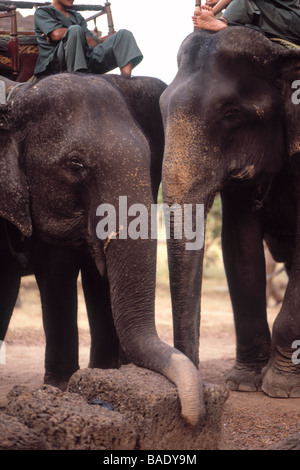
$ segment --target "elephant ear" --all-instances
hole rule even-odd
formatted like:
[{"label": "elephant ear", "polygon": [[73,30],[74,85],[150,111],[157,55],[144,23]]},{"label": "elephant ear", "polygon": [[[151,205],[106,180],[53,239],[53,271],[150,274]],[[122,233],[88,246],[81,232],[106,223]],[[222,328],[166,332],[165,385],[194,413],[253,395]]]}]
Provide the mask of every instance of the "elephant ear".
[{"label": "elephant ear", "polygon": [[16,121],[13,117],[12,109],[10,105],[1,105],[0,108],[0,197],[0,216],[8,220],[18,228],[24,236],[29,237],[32,233],[32,225],[30,213],[30,200],[26,177],[20,166],[20,143],[17,138],[18,134]]},{"label": "elephant ear", "polygon": [[300,154],[300,48],[289,51],[284,55],[284,65],[282,69],[282,79],[284,94],[285,117],[286,129],[288,140],[288,148],[289,156],[291,157],[296,154]]}]

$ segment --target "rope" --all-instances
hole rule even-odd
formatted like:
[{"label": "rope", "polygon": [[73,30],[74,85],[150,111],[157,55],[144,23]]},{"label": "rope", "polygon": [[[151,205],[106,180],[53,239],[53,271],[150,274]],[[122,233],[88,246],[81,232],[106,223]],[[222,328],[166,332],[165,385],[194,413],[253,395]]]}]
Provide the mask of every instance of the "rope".
[{"label": "rope", "polygon": [[276,42],[280,44],[289,49],[300,49],[300,45],[298,45],[289,41],[279,38],[271,38],[269,39],[273,42]]},{"label": "rope", "polygon": [[6,99],[7,103],[11,98],[12,94],[16,88],[20,87],[18,86],[28,85],[28,83],[26,82],[22,83],[24,82],[20,83],[19,83],[14,86],[10,91]]},{"label": "rope", "polygon": [[[8,11],[8,10],[16,8],[21,9],[32,9],[36,7],[37,6],[46,6],[51,4],[51,2],[30,2],[5,0],[1,0],[3,1],[0,1],[0,11]],[[104,10],[105,6],[99,5],[87,5],[84,4],[80,5],[73,5],[72,8],[73,10],[82,11],[95,11]]]}]

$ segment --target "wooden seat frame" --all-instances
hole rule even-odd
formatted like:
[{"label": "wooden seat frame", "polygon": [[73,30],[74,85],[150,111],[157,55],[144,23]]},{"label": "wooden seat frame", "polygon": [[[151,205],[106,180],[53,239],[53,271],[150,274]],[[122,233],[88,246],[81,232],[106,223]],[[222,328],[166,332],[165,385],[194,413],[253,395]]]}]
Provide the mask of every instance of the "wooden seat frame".
[{"label": "wooden seat frame", "polygon": [[[37,2],[0,1],[0,19],[9,17],[11,21],[11,25],[10,31],[0,31],[0,39],[5,38],[7,42],[7,51],[0,51],[0,75],[4,76],[17,82],[27,82],[34,74],[34,70],[38,54],[38,48],[37,43],[32,45],[32,38],[26,45],[26,37],[35,37],[35,31],[18,31],[17,18],[17,10],[23,8],[35,8],[50,4],[50,2],[45,2],[41,3]],[[102,34],[98,32],[96,21],[101,15],[106,15],[108,26],[108,34],[100,39],[103,41],[108,37],[115,33],[110,3],[107,0],[104,5],[75,5],[71,8],[78,11],[95,11],[97,12],[85,20],[94,22],[94,31],[97,38]],[[20,45],[20,35],[24,38]]]}]

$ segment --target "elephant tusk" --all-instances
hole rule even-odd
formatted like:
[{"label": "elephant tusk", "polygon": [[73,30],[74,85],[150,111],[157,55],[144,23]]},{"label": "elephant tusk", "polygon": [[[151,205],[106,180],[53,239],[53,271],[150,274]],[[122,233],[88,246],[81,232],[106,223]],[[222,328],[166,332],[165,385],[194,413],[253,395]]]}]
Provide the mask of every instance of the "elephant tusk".
[{"label": "elephant tusk", "polygon": [[109,244],[111,240],[112,239],[118,235],[119,235],[120,231],[122,231],[124,229],[123,225],[121,225],[118,232],[116,232],[112,231],[107,238],[107,239],[104,246],[104,254],[106,251],[107,247]]}]

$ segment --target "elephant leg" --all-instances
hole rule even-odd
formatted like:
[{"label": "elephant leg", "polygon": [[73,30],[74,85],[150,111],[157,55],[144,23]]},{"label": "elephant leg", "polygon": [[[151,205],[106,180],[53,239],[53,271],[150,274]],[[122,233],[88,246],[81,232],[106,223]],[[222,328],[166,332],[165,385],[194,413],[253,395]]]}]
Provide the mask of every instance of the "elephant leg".
[{"label": "elephant leg", "polygon": [[119,341],[116,332],[113,320],[110,302],[109,284],[107,278],[101,277],[95,265],[91,262],[89,266],[81,268],[82,285],[84,292],[91,333],[91,346],[89,367],[94,368],[114,368],[119,366]]},{"label": "elephant leg", "polygon": [[72,374],[79,369],[78,356],[77,300],[77,280],[79,272],[79,266],[75,256],[72,251],[63,250],[45,247],[42,254],[40,253],[38,265],[35,268],[35,273],[41,296],[44,328],[46,340],[45,363],[45,371],[44,382],[58,387],[64,390]]},{"label": "elephant leg", "polygon": [[5,337],[9,324],[16,302],[20,286],[21,274],[21,267],[17,260],[11,255],[10,244],[8,229],[9,223],[0,217],[0,245],[1,249],[0,254],[0,329],[0,340],[3,341]]},{"label": "elephant leg", "polygon": [[262,368],[268,363],[270,352],[270,334],[267,321],[266,302],[266,286],[265,263],[263,244],[263,235],[258,213],[252,210],[251,192],[247,190],[222,193],[223,224],[222,229],[222,244],[224,263],[234,315],[236,334],[236,364],[227,377],[227,384],[232,390],[249,391],[255,391],[260,388]]},{"label": "elephant leg", "polygon": [[262,389],[268,396],[284,398],[293,397],[300,398],[300,376],[299,353],[300,327],[300,187],[300,166],[298,163],[295,172],[295,186],[297,205],[297,216],[296,239],[295,251],[293,261],[288,270],[289,279],[285,295],[281,309],[273,325],[271,357],[263,377]]},{"label": "elephant leg", "polygon": [[21,280],[20,270],[15,261],[10,258],[8,259],[5,257],[1,259],[0,280],[0,340],[3,341],[5,337],[9,324],[16,302],[18,296],[20,285],[20,278]]}]

